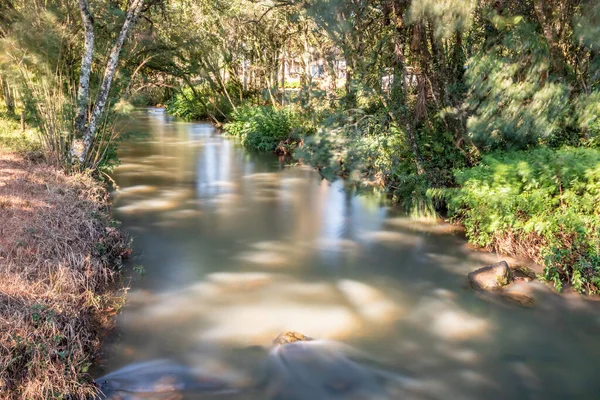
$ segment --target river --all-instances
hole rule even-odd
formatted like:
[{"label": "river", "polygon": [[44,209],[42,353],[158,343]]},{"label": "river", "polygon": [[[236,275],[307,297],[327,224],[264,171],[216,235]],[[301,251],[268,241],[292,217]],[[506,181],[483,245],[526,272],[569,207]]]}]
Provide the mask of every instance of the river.
[{"label": "river", "polygon": [[[574,297],[565,298],[539,289],[533,307],[524,307],[499,297],[479,295],[468,287],[466,276],[470,271],[501,259],[490,253],[472,250],[450,226],[413,220],[375,195],[357,195],[340,181],[330,183],[309,167],[293,166],[271,154],[255,154],[217,133],[209,123],[180,123],[156,108],[138,113],[127,128],[137,133],[120,146],[121,164],[113,174],[120,189],[114,194],[114,215],[134,238],[129,301],[117,318],[117,329],[104,348],[103,371],[111,371],[132,363],[164,358],[236,381],[261,365],[262,352],[280,332],[294,330],[314,338],[340,341],[368,355],[379,367],[418,382],[408,399],[591,399],[600,397],[600,316],[597,303]],[[235,399],[258,398],[231,394],[219,397]],[[206,398],[197,394],[188,398]]]}]

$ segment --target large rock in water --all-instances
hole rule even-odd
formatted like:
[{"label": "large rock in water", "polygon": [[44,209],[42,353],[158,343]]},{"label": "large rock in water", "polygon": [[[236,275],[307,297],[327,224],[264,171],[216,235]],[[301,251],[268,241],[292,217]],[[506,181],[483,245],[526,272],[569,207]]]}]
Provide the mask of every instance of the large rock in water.
[{"label": "large rock in water", "polygon": [[502,261],[497,263],[481,268],[468,274],[468,276],[472,286],[477,289],[488,290],[497,290],[509,284],[512,280],[512,273],[506,261]]},{"label": "large rock in water", "polygon": [[232,393],[238,391],[228,381],[212,375],[199,373],[186,366],[178,364],[169,360],[156,360],[146,362],[131,364],[95,380],[96,385],[100,390],[100,399],[113,400],[168,400],[182,397],[184,393],[194,393],[198,396],[222,393]]},{"label": "large rock in water", "polygon": [[[349,357],[345,346],[332,342],[316,340],[296,340],[283,343],[272,348],[265,363],[265,378],[263,385],[266,400],[315,400],[370,399],[391,399],[387,393],[386,380],[387,376],[377,370],[361,364]],[[297,337],[293,334],[291,338]]]}]

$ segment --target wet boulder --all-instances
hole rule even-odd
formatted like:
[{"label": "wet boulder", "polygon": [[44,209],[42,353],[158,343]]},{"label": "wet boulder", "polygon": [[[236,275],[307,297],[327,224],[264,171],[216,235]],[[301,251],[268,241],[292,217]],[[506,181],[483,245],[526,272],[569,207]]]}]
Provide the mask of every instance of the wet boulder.
[{"label": "wet boulder", "polygon": [[512,273],[506,261],[502,261],[476,270],[468,274],[468,277],[472,286],[476,289],[487,290],[498,290],[512,282]]},{"label": "wet boulder", "polygon": [[101,399],[114,400],[129,400],[146,399],[159,400],[176,398],[184,393],[192,392],[199,394],[229,393],[237,391],[228,382],[220,378],[194,370],[186,366],[178,364],[169,360],[154,360],[156,361],[142,362],[126,366],[95,380],[99,390]]},{"label": "wet boulder", "polygon": [[264,388],[268,400],[311,400],[318,399],[323,400],[369,398],[386,398],[387,389],[383,378],[378,374],[377,370],[364,366],[350,358],[342,346],[332,342],[313,340],[307,341],[300,340],[292,342],[287,342],[272,349],[266,361],[266,380]]}]

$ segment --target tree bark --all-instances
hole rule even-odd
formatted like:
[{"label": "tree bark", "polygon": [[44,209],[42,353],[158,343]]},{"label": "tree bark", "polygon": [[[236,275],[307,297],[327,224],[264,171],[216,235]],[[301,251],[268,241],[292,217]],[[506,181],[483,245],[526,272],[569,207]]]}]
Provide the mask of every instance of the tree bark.
[{"label": "tree bark", "polygon": [[94,22],[93,17],[89,9],[89,5],[88,0],[79,0],[80,11],[84,28],[85,41],[84,42],[84,53],[82,58],[77,99],[78,112],[75,121],[75,128],[78,135],[83,137],[85,134],[88,115],[89,91],[91,70],[92,66],[95,39],[94,34]]},{"label": "tree bark", "polygon": [[84,151],[82,152],[80,161],[85,162],[92,148],[97,127],[104,112],[108,97],[119,59],[120,53],[129,31],[135,24],[141,13],[144,2],[144,0],[133,0],[128,12],[117,40],[111,50],[102,83],[97,97],[89,124],[84,136]]},{"label": "tree bark", "polygon": [[286,53],[284,48],[282,51],[281,72],[281,85],[282,89],[281,104],[283,106],[285,106],[286,100]]},{"label": "tree bark", "polygon": [[[409,4],[405,1],[396,1],[393,5],[394,16],[396,31],[393,62],[394,78],[392,85],[393,96],[399,104],[408,106],[408,98],[410,89],[406,75],[406,69],[403,38],[404,38],[404,31],[406,28],[404,22],[404,14]],[[394,120],[398,112],[402,117],[408,143],[413,155],[413,159],[418,175],[424,175],[426,172],[424,165],[424,161],[419,148],[414,121],[415,117],[414,105],[412,110],[408,110],[409,107],[403,110],[393,110]]]},{"label": "tree bark", "polygon": [[8,80],[0,75],[0,89],[2,96],[4,99],[8,115],[14,115],[15,111],[14,96],[13,98],[12,90],[8,81]]},{"label": "tree bark", "polygon": [[565,67],[565,63],[564,56],[561,51],[557,33],[555,31],[552,13],[554,7],[545,0],[534,0],[533,2],[536,15],[542,29],[543,34],[550,49],[550,55],[552,68],[555,72],[560,74],[564,73]]}]

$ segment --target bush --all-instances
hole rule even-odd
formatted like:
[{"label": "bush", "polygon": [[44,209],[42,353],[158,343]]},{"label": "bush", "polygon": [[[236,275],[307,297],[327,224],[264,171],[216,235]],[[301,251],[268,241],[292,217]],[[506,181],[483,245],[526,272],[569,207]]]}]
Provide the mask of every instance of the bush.
[{"label": "bush", "polygon": [[285,88],[288,89],[300,89],[301,87],[301,82],[298,80],[287,80],[285,83]]},{"label": "bush", "polygon": [[[165,107],[168,113],[179,118],[189,121],[198,120],[215,119],[219,121],[224,121],[230,114],[233,110],[232,104],[226,96],[216,91],[207,84],[202,84],[197,86],[193,90],[189,87],[184,88],[166,102]],[[237,105],[241,102],[240,97],[245,98],[251,97],[256,95],[254,92],[244,91],[234,82],[227,84],[227,89],[232,101]]]},{"label": "bush", "polygon": [[502,253],[528,257],[545,266],[545,279],[552,280],[559,291],[563,282],[569,282],[579,292],[597,293],[600,289],[600,198],[600,151],[593,149],[567,147],[557,150],[542,147],[526,152],[511,152],[486,156],[480,165],[471,169],[459,170],[454,175],[461,188],[445,192],[450,213],[465,226],[470,241],[478,245],[491,248]]},{"label": "bush", "polygon": [[298,114],[288,108],[276,108],[268,106],[245,106],[239,108],[231,114],[230,121],[224,125],[225,131],[229,134],[240,138],[244,146],[263,151],[269,151],[284,154],[288,154],[293,150],[300,139],[300,135],[307,132]]},{"label": "bush", "polygon": [[498,19],[504,21],[497,28],[503,32],[503,40],[497,45],[487,51],[481,52],[469,60],[465,78],[469,93],[464,104],[469,112],[467,124],[470,138],[483,150],[521,150],[536,146],[541,143],[549,145],[564,144],[562,136],[568,132],[569,115],[573,113],[570,86],[560,79],[540,79],[548,68],[549,50],[545,38],[541,34],[538,26],[521,17],[505,19]]}]

